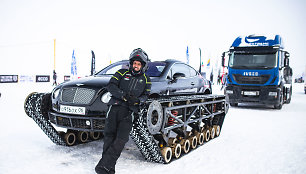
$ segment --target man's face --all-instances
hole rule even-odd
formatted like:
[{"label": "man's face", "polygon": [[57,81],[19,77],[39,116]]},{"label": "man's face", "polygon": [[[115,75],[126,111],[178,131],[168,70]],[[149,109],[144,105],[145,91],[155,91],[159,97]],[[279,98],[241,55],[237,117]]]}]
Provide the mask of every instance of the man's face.
[{"label": "man's face", "polygon": [[142,65],[140,61],[135,60],[134,62],[133,60],[133,70],[138,72],[139,71],[141,70]]}]

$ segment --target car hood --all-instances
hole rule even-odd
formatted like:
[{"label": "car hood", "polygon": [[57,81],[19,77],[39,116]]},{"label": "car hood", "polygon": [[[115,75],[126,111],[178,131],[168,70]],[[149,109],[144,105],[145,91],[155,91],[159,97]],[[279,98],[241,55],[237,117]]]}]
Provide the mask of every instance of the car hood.
[{"label": "car hood", "polygon": [[93,76],[85,77],[75,80],[73,80],[66,82],[62,84],[62,87],[71,87],[78,86],[80,87],[85,86],[90,88],[94,88],[98,89],[106,86],[108,83],[111,77],[111,75],[109,76]]}]

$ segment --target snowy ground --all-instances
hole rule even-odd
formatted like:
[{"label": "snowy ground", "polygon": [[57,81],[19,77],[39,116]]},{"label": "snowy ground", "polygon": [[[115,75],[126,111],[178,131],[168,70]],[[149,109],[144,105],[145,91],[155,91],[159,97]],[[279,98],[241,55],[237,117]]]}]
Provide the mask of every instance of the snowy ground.
[{"label": "snowy ground", "polygon": [[[305,173],[306,169],[306,95],[303,90],[303,84],[294,84],[294,88],[291,104],[283,106],[283,110],[275,110],[268,106],[256,105],[243,105],[235,108],[231,107],[225,119],[220,137],[217,138],[204,145],[199,147],[188,154],[166,165],[146,162],[132,141],[129,141],[126,147],[118,161],[116,168],[116,172],[120,174],[131,173],[141,174],[144,173],[168,173],[172,174],[191,173],[207,173],[212,174],[227,173],[271,173],[275,174],[286,173]],[[50,84],[21,83],[17,84],[0,84],[0,91],[2,95],[0,99],[0,114],[1,118],[0,137],[0,174],[11,174],[27,173],[36,174],[58,174],[65,173],[90,174],[95,173],[94,168],[101,155],[103,143],[103,139],[98,141],[71,147],[64,147],[53,144],[34,122],[34,121],[25,115],[23,108],[23,104],[24,100],[29,93],[34,91],[41,92],[50,92],[52,88]],[[214,88],[215,92],[219,92],[219,86]]]}]

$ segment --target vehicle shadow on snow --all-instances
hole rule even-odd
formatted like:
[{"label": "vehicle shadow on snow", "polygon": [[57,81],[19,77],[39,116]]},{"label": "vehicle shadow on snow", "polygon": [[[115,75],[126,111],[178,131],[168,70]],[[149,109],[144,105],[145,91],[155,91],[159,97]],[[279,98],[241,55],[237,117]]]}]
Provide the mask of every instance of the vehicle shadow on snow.
[{"label": "vehicle shadow on snow", "polygon": [[[78,144],[70,147],[56,145],[49,147],[50,151],[54,152],[54,154],[58,154],[58,156],[60,156],[64,154],[67,158],[62,159],[62,160],[58,162],[62,165],[66,165],[67,166],[71,164],[71,160],[75,161],[76,160],[77,161],[82,160],[80,161],[86,160],[88,164],[89,163],[93,164],[94,165],[100,160],[103,150],[104,141],[103,138],[102,139],[82,144]],[[146,161],[133,141],[133,140],[130,139],[126,144],[120,157],[122,160],[127,161],[131,160],[132,161],[143,162],[147,162]]]},{"label": "vehicle shadow on snow", "polygon": [[278,110],[276,109],[275,109],[273,105],[256,104],[249,104],[239,103],[238,106],[230,106],[230,108],[243,109],[250,109],[254,110],[252,109],[261,110]]}]

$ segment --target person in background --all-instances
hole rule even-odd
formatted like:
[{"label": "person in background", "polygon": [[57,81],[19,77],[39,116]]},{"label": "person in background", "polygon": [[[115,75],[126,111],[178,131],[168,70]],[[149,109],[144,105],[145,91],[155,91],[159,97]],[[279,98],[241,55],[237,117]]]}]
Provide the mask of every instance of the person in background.
[{"label": "person in background", "polygon": [[134,50],[130,55],[129,62],[129,69],[121,69],[116,72],[112,77],[109,82],[107,89],[111,94],[112,96],[108,104],[110,105],[106,116],[106,120],[104,132],[104,143],[103,148],[102,157],[98,163],[95,168],[96,173],[101,174],[111,174],[115,173],[115,166],[118,159],[126,143],[129,139],[129,134],[132,128],[132,114],[135,115],[138,113],[139,107],[140,104],[145,102],[147,99],[151,89],[151,84],[150,77],[145,74],[147,69],[149,60],[147,54],[141,49],[139,48]]},{"label": "person in background", "polygon": [[56,82],[57,78],[57,75],[54,69],[53,72],[53,85],[57,85],[57,80]]}]

